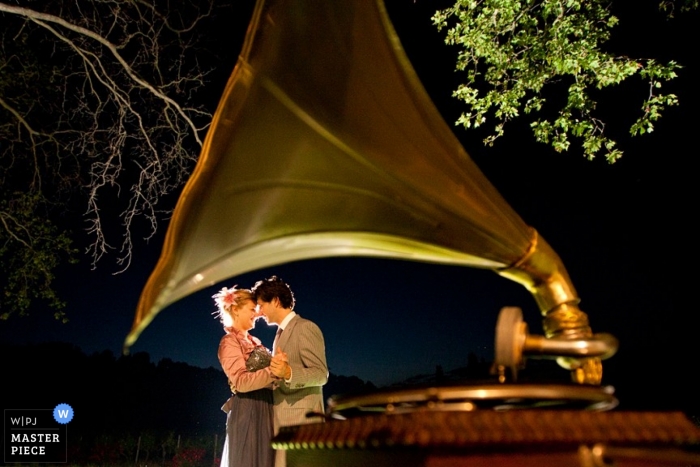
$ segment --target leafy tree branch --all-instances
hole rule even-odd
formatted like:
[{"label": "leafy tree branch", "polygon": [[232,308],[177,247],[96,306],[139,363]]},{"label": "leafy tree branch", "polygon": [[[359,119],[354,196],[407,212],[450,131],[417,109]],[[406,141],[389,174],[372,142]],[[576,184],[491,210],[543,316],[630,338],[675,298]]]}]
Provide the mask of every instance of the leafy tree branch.
[{"label": "leafy tree branch", "polygon": [[58,296],[52,286],[55,268],[64,260],[74,261],[76,252],[71,246],[71,240],[66,234],[59,231],[51,222],[36,215],[42,208],[43,201],[39,195],[29,195],[25,193],[15,193],[13,199],[0,199],[0,256],[3,260],[0,264],[0,268],[5,278],[2,283],[0,306],[0,320],[5,320],[14,314],[25,315],[33,301],[40,299],[47,303],[54,311],[54,318],[67,322],[67,318],[63,310],[65,303]]},{"label": "leafy tree branch", "polygon": [[[551,145],[557,152],[568,151],[572,138],[580,141],[584,156],[590,160],[603,153],[608,162],[613,163],[623,155],[616,142],[605,134],[606,124],[596,113],[597,102],[593,96],[595,91],[618,84],[635,75],[648,82],[650,91],[641,105],[642,113],[629,129],[633,136],[653,131],[654,125],[666,108],[679,104],[676,95],[662,93],[662,85],[675,77],[680,66],[672,61],[662,65],[654,60],[617,56],[602,50],[618,20],[610,11],[610,1],[601,0],[457,0],[453,7],[436,12],[432,19],[439,30],[446,30],[446,44],[458,46],[457,70],[465,73],[466,81],[452,94],[468,106],[456,123],[468,129],[481,126],[491,119],[495,121],[493,132],[483,140],[489,146],[503,134],[506,123],[523,114],[531,114],[533,119],[531,124],[536,140]],[[567,87],[566,102],[553,112],[547,95],[555,85]]]}]

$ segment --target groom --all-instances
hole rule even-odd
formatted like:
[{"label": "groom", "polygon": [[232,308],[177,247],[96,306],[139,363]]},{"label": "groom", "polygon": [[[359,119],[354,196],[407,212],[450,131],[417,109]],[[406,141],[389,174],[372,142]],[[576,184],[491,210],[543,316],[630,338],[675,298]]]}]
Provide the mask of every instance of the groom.
[{"label": "groom", "polygon": [[[319,417],[306,417],[309,412],[323,413],[324,409],[322,386],[328,381],[328,373],[323,335],[318,326],[312,322],[301,317],[293,311],[295,300],[290,287],[276,275],[255,284],[252,290],[260,312],[268,322],[278,324],[278,329],[273,346],[273,354],[280,358],[274,358],[270,366],[272,373],[281,379],[273,394],[274,402],[274,426],[275,434],[279,432],[280,427],[318,422],[323,420]],[[277,450],[276,467],[285,467],[285,451]]]}]

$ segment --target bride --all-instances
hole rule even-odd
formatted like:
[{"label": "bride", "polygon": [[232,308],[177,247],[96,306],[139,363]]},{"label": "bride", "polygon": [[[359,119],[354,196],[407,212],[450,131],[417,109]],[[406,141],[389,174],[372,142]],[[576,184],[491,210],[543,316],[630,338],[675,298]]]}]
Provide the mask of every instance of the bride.
[{"label": "bride", "polygon": [[251,292],[246,289],[238,289],[234,286],[231,290],[225,287],[213,297],[218,308],[218,315],[226,333],[220,341],[218,358],[227,377],[233,394],[221,409],[227,414],[226,437],[220,467],[273,467],[275,456],[270,444],[273,433],[273,408],[272,385],[277,379],[270,371],[269,366],[272,358],[269,350],[262,346],[261,341],[247,332],[254,327],[254,322],[259,316]]}]

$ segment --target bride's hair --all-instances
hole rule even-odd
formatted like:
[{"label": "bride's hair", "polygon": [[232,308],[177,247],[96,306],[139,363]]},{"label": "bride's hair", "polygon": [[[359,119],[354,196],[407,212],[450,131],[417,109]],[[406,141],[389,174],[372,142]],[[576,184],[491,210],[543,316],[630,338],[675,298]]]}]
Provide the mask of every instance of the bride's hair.
[{"label": "bride's hair", "polygon": [[233,318],[232,309],[240,309],[246,302],[251,301],[255,304],[255,300],[252,292],[247,289],[236,289],[235,285],[233,288],[229,289],[225,287],[221,289],[218,293],[212,296],[217,306],[217,310],[213,314],[217,316],[222,323],[227,327],[232,325]]},{"label": "bride's hair", "polygon": [[246,289],[239,289],[236,293],[236,302],[231,309],[238,309],[242,307],[247,301],[251,301],[255,302],[253,295],[250,290]]}]

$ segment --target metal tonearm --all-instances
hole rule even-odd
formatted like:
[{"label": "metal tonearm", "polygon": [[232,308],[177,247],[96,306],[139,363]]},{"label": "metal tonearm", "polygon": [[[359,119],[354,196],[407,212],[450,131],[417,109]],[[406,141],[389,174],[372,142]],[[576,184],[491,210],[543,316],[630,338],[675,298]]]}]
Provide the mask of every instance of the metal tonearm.
[{"label": "metal tonearm", "polygon": [[498,373],[500,382],[505,382],[505,370],[510,368],[513,380],[517,379],[517,369],[524,367],[525,357],[556,359],[561,365],[566,367],[570,362],[593,358],[604,360],[613,356],[618,348],[618,341],[614,336],[605,333],[595,334],[589,337],[581,337],[574,339],[567,337],[547,337],[528,334],[528,324],[524,322],[521,309],[517,307],[504,307],[500,312],[496,328],[495,351],[495,359],[494,366]]}]

